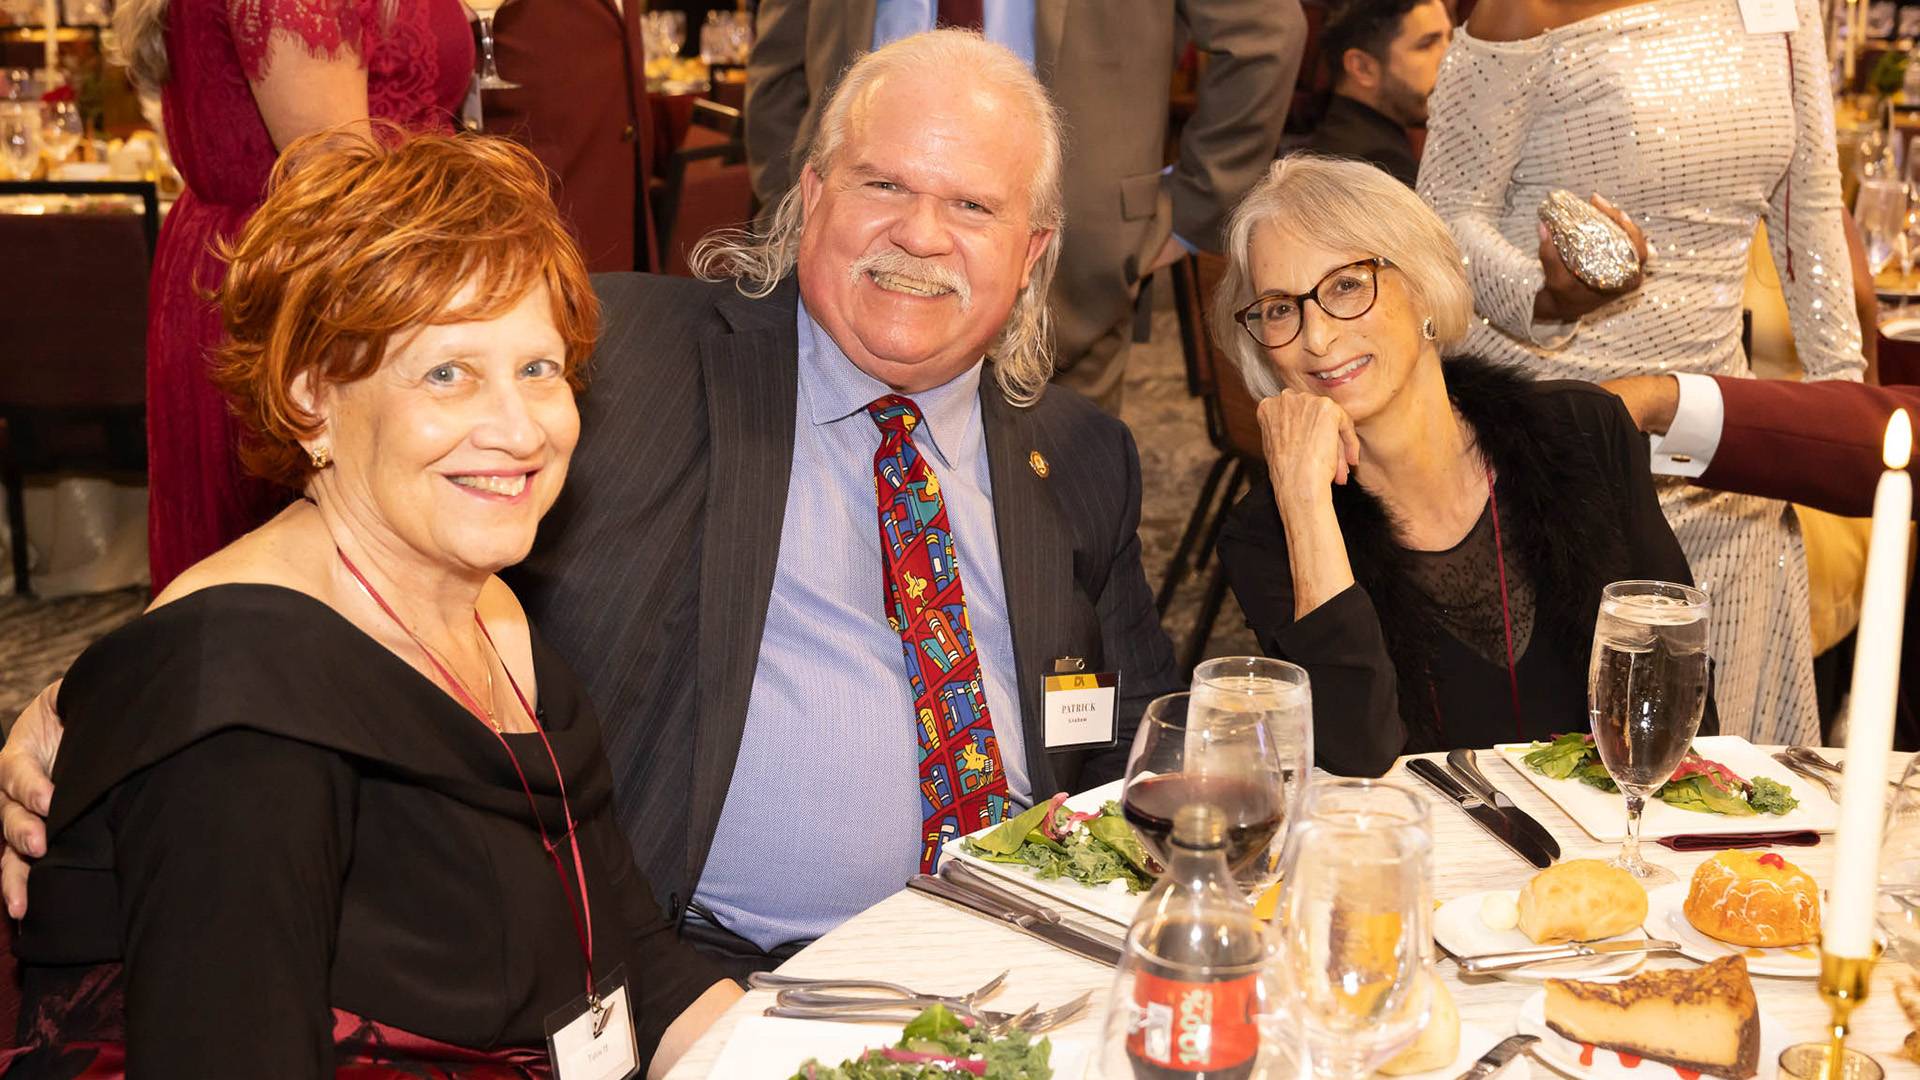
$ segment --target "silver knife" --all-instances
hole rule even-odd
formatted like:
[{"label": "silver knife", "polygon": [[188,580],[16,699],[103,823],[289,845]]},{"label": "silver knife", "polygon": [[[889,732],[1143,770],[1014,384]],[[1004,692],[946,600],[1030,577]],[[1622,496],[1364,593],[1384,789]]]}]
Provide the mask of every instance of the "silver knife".
[{"label": "silver knife", "polygon": [[1465,1072],[1455,1080],[1485,1080],[1539,1040],[1539,1035],[1517,1034],[1503,1039],[1483,1055]]},{"label": "silver knife", "polygon": [[1062,949],[1109,966],[1118,966],[1122,952],[1107,940],[1064,923],[1049,923],[1029,914],[1012,912],[988,897],[941,878],[928,875],[917,875],[907,882],[907,887],[945,902],[1007,924],[1029,935]]},{"label": "silver knife", "polygon": [[1457,958],[1460,969],[1466,973],[1477,974],[1546,962],[1632,952],[1664,952],[1677,951],[1682,947],[1677,942],[1659,939],[1640,939],[1630,941],[1590,943],[1571,943],[1567,945]]},{"label": "silver knife", "polygon": [[[1051,923],[1063,923],[1063,918],[1059,912],[1019,894],[995,880],[988,874],[967,863],[956,860],[942,863],[938,876],[999,902],[1017,914],[1029,914],[1041,921]],[[1104,939],[1117,949],[1122,946],[1121,938],[1081,925],[1081,930],[1091,936]]]},{"label": "silver knife", "polygon": [[1520,829],[1530,834],[1555,861],[1560,857],[1561,851],[1556,839],[1533,817],[1517,807],[1510,798],[1493,786],[1479,767],[1474,749],[1461,748],[1450,751],[1447,755],[1448,768],[1468,789],[1500,810],[1516,823]]},{"label": "silver knife", "polygon": [[1465,788],[1440,766],[1429,760],[1417,758],[1407,761],[1407,771],[1432,787],[1458,806],[1485,831],[1536,868],[1545,869],[1554,863],[1554,855],[1542,847],[1536,839],[1522,829],[1504,813]]}]

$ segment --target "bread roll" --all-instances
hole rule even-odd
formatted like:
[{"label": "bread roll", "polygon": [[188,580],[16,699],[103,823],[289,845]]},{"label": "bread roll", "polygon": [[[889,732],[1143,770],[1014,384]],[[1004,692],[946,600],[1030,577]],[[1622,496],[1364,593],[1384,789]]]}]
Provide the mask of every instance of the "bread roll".
[{"label": "bread roll", "polygon": [[1604,939],[1628,932],[1644,923],[1648,909],[1647,892],[1630,873],[1596,859],[1566,860],[1539,873],[1518,893],[1519,929],[1537,944],[1553,944]]},{"label": "bread roll", "polygon": [[1395,1076],[1431,1071],[1447,1067],[1455,1061],[1459,1053],[1460,1019],[1456,1004],[1443,981],[1429,968],[1423,972],[1422,982],[1428,1001],[1428,1021],[1413,1045],[1377,1070],[1380,1074]]}]

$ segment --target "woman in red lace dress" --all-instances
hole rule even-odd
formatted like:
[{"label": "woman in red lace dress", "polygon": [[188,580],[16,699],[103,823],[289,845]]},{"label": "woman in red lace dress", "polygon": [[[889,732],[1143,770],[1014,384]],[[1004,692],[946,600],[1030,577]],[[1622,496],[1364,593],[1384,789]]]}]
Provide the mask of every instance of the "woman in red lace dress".
[{"label": "woman in red lace dress", "polygon": [[208,378],[208,349],[220,339],[218,314],[206,297],[225,272],[214,248],[237,233],[259,204],[280,147],[313,130],[379,118],[416,130],[451,130],[474,68],[472,39],[461,0],[121,0],[115,21],[136,81],[161,91],[167,139],[188,189],[169,214],[160,235],[150,285],[147,357],[150,569],[156,594],[180,572],[266,520],[293,494],[244,473],[236,455],[237,423]]}]

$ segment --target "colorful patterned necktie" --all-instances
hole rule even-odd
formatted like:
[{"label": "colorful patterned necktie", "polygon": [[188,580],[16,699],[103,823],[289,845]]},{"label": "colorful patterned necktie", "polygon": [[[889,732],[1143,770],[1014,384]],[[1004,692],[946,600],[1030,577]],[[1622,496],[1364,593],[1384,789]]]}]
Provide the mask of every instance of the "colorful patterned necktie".
[{"label": "colorful patterned necktie", "polygon": [[923,817],[921,871],[932,874],[944,842],[1007,819],[1013,813],[998,746],[983,689],[983,677],[971,632],[955,548],[938,479],[910,436],[921,420],[917,406],[905,397],[889,394],[866,407],[883,436],[874,460],[879,527],[885,565],[884,594],[889,623],[901,637],[903,656],[915,704]]}]

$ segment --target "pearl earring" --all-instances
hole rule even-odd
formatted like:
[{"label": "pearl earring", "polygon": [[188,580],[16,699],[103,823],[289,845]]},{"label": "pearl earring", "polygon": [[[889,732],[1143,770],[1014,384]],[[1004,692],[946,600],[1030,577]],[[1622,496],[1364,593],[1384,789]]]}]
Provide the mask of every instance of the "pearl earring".
[{"label": "pearl earring", "polygon": [[1435,339],[1437,335],[1434,323],[1431,316],[1423,320],[1422,327],[1422,334],[1425,339],[1430,341]]}]

